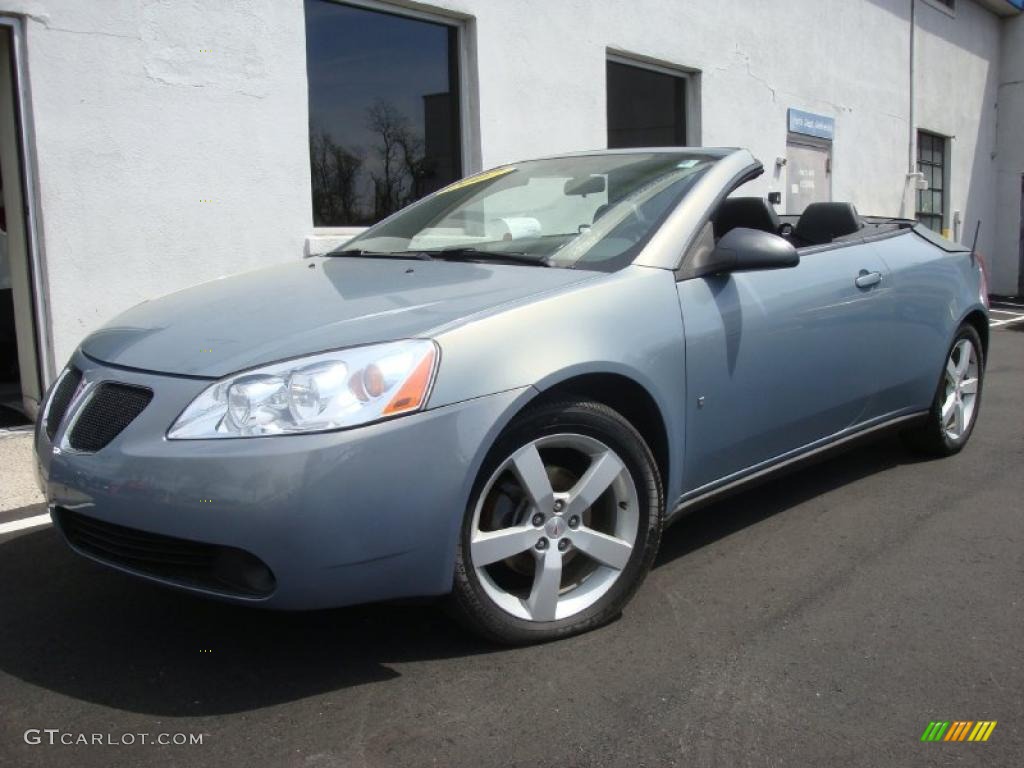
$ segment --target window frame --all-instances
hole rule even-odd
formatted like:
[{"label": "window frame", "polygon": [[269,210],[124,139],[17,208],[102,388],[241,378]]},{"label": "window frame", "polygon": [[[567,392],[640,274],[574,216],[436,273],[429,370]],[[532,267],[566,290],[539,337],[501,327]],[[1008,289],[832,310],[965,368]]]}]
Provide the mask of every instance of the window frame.
[{"label": "window frame", "polygon": [[[918,174],[923,173],[923,166],[941,169],[942,186],[941,190],[934,190],[929,186],[928,190],[915,190],[914,209],[914,219],[919,223],[927,227],[926,223],[919,218],[920,216],[933,217],[938,216],[941,224],[937,234],[944,236],[948,229],[950,202],[949,192],[952,144],[951,137],[943,134],[918,127],[915,136],[915,167]],[[930,161],[923,161],[921,153],[921,136],[926,136],[931,140],[940,142],[942,149],[942,160],[941,164]],[[941,197],[940,211],[927,212],[920,210],[920,194],[925,191],[933,192],[938,191]]]},{"label": "window frame", "polygon": [[[326,2],[416,20],[443,25],[454,29],[456,34],[456,76],[454,80],[457,86],[460,169],[463,177],[479,172],[481,168],[478,121],[472,119],[478,105],[476,71],[476,51],[471,32],[473,17],[439,8],[415,8],[380,0],[320,0]],[[312,190],[310,186],[309,209],[312,235],[307,238],[306,255],[313,255],[331,250],[366,230],[368,226],[312,226],[313,209]],[[309,138],[307,134],[307,155]]]},{"label": "window frame", "polygon": [[958,0],[950,0],[951,5],[947,4],[944,0],[924,0],[925,4],[953,18],[956,18],[958,10]]},{"label": "window frame", "polygon": [[[685,146],[696,148],[701,147],[701,133],[700,100],[701,70],[618,49],[607,48],[605,59],[606,67],[605,82],[606,116],[608,92],[607,66],[609,62],[645,70],[682,79],[684,83],[684,99],[683,110]],[[605,133],[607,145],[608,124],[606,118]]]}]

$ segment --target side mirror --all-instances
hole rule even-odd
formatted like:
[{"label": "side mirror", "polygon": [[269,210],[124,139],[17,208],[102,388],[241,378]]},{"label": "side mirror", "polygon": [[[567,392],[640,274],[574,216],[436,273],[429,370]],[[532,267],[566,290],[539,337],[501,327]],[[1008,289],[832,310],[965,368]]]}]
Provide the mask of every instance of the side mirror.
[{"label": "side mirror", "polygon": [[727,232],[718,242],[712,250],[699,254],[692,266],[692,275],[697,276],[732,272],[795,267],[799,262],[799,256],[795,247],[785,239],[777,235],[762,231],[744,228],[734,228]]}]

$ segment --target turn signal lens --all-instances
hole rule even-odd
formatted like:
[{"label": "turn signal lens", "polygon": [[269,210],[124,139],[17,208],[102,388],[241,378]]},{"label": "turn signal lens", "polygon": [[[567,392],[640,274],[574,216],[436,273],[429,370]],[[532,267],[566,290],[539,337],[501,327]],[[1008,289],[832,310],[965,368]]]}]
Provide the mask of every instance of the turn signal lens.
[{"label": "turn signal lens", "polygon": [[382,412],[386,415],[391,415],[419,409],[424,402],[431,380],[437,350],[431,349],[429,353],[421,360],[408,378]]},{"label": "turn signal lens", "polygon": [[385,381],[384,376],[380,368],[377,364],[372,364],[365,369],[362,382],[363,390],[368,397],[378,397],[386,391]]}]

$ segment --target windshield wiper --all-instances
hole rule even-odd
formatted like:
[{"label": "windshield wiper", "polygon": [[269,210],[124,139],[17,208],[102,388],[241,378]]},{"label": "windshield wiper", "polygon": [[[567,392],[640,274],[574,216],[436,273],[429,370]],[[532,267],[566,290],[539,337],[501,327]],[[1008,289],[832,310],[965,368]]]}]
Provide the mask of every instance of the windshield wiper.
[{"label": "windshield wiper", "polygon": [[430,261],[435,260],[464,261],[486,261],[512,263],[548,267],[553,266],[544,256],[534,256],[520,252],[498,252],[486,251],[470,247],[457,247],[440,250],[431,250],[379,252],[355,249],[329,251],[325,256],[350,256],[354,257],[410,259]]},{"label": "windshield wiper", "polygon": [[421,253],[432,259],[459,261],[483,261],[503,262],[535,266],[552,267],[551,263],[543,256],[532,255],[521,252],[487,251],[469,247],[456,247],[433,251],[421,251]]},{"label": "windshield wiper", "polygon": [[325,256],[346,256],[372,258],[394,258],[401,259],[432,260],[432,256],[428,252],[414,251],[379,252],[357,249],[350,249],[346,250],[335,250],[326,253]]}]

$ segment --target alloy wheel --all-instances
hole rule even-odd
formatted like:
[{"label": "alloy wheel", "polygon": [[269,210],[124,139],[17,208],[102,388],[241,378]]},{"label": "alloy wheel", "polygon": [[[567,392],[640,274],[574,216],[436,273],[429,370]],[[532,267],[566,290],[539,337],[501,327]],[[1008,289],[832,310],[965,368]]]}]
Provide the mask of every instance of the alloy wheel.
[{"label": "alloy wheel", "polygon": [[946,363],[944,380],[945,386],[940,415],[943,431],[950,440],[958,441],[968,432],[974,417],[977,403],[979,380],[979,368],[977,350],[970,339],[962,338],[954,346]]},{"label": "alloy wheel", "polygon": [[500,464],[479,495],[470,530],[470,561],[485,593],[498,607],[517,618],[540,622],[566,619],[588,609],[613,587],[630,561],[637,538],[639,519],[639,501],[634,481],[623,460],[611,448],[595,438],[579,434],[558,434],[541,437],[522,446]]}]

